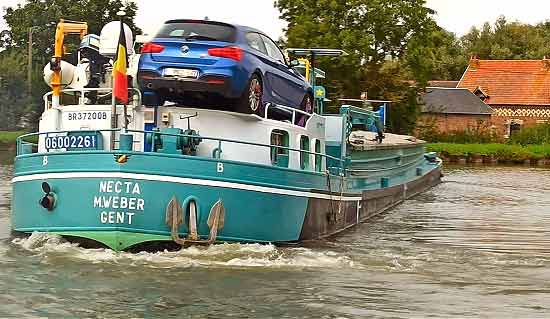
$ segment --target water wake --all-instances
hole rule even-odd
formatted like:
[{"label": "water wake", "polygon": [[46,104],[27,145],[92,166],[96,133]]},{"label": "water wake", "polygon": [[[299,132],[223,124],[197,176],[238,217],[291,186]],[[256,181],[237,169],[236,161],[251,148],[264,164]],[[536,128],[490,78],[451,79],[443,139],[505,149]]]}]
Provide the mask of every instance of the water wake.
[{"label": "water wake", "polygon": [[26,238],[15,238],[12,243],[21,248],[34,254],[56,258],[71,258],[96,263],[112,263],[155,268],[192,267],[247,268],[255,267],[274,268],[339,268],[344,267],[351,268],[356,267],[355,263],[347,256],[325,250],[319,251],[307,248],[280,248],[273,245],[259,244],[244,244],[228,243],[213,245],[209,247],[191,247],[177,251],[147,252],[132,253],[122,252],[116,252],[109,249],[85,249],[78,246],[78,244],[70,243],[58,235],[37,232]]}]

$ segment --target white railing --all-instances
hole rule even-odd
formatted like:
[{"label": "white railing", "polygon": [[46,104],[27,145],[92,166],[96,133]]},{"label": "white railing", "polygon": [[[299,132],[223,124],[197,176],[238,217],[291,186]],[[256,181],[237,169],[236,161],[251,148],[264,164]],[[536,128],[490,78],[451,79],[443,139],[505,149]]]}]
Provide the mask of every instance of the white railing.
[{"label": "white railing", "polygon": [[275,104],[270,103],[266,103],[265,105],[264,116],[265,119],[268,119],[268,112],[270,108],[279,109],[279,110],[283,110],[291,114],[292,122],[294,124],[296,124],[296,117],[297,113],[300,114],[307,116],[307,118],[306,123],[313,115],[313,113],[309,113],[292,107]]},{"label": "white railing", "polygon": [[[61,90],[61,93],[80,93],[78,103],[78,105],[85,105],[86,99],[85,92],[100,92],[109,93],[105,96],[108,96],[110,92],[112,95],[112,88],[83,88],[81,89],[65,89]],[[43,95],[44,104],[45,110],[49,109],[52,100],[48,98],[52,96],[53,92],[54,91],[50,91]],[[128,90],[134,94],[138,94],[137,105],[141,105],[142,95],[140,91],[136,88],[129,88]],[[111,103],[107,104],[111,106]],[[131,100],[134,101],[134,99]]]}]

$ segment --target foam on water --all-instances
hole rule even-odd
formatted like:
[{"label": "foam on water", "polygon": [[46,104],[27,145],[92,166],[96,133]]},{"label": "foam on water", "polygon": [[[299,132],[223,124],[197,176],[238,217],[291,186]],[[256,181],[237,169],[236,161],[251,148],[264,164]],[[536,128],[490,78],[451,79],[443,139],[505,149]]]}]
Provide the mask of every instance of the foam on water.
[{"label": "foam on water", "polygon": [[196,267],[246,268],[253,267],[278,268],[319,268],[358,267],[348,256],[324,250],[318,251],[307,248],[280,248],[273,245],[259,244],[247,244],[227,243],[214,245],[207,247],[191,247],[177,251],[147,252],[132,253],[122,252],[116,252],[109,249],[84,249],[73,243],[69,243],[59,235],[36,232],[26,238],[16,238],[11,242],[17,246],[32,253],[43,256],[72,258],[97,263],[110,263],[146,266],[151,268]]}]

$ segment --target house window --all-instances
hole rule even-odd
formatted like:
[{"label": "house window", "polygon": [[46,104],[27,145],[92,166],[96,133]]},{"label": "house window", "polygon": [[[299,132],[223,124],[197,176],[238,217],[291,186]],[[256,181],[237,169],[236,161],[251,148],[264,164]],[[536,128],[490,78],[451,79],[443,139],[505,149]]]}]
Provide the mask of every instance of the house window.
[{"label": "house window", "polygon": [[[309,169],[310,165],[310,154],[305,152],[300,152],[300,168],[303,169]],[[308,136],[302,135],[300,138],[300,150],[303,151],[310,151],[310,141]]]},{"label": "house window", "polygon": [[510,137],[511,137],[520,132],[521,128],[521,124],[517,123],[511,123],[510,126]]},{"label": "house window", "polygon": [[473,93],[479,98],[483,101],[485,102],[489,97],[482,88],[478,86],[474,91]]},{"label": "house window", "polygon": [[[315,155],[315,170],[319,172],[321,172],[322,168],[322,156],[320,155]],[[320,140],[316,139],[315,142],[315,153],[321,153],[321,144]]]},{"label": "house window", "polygon": [[270,156],[272,164],[277,166],[284,167],[288,167],[289,157],[289,153],[288,149],[283,148],[279,147],[272,147],[275,146],[280,146],[288,148],[289,146],[289,137],[288,132],[281,130],[276,129],[272,131],[271,135],[270,142],[272,146],[270,152]]}]

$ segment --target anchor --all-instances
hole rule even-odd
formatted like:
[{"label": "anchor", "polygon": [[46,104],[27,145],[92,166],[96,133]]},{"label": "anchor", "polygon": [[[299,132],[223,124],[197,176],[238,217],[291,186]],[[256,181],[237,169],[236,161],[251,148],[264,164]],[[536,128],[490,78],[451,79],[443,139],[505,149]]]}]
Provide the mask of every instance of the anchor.
[{"label": "anchor", "polygon": [[185,239],[180,238],[178,232],[179,227],[183,222],[183,211],[181,206],[179,202],[175,196],[173,196],[168,205],[166,209],[166,224],[171,227],[171,234],[172,240],[178,244],[183,246],[185,243]]},{"label": "anchor", "polygon": [[224,227],[225,217],[225,209],[221,199],[220,199],[211,207],[210,213],[208,217],[207,224],[210,230],[210,234],[208,242],[210,244],[215,242],[217,235],[218,229],[222,229]]},{"label": "anchor", "polygon": [[173,196],[166,208],[166,223],[171,229],[171,237],[174,242],[182,246],[185,246],[191,244],[208,245],[212,244],[216,241],[218,230],[224,228],[225,218],[225,209],[222,200],[220,199],[212,206],[207,220],[207,224],[210,230],[210,234],[208,240],[200,240],[200,237],[197,232],[197,217],[196,206],[194,202],[190,202],[189,231],[187,238],[183,238],[179,237],[179,226],[184,223],[183,209],[176,196]]},{"label": "anchor", "polygon": [[196,224],[197,217],[197,213],[196,204],[193,200],[189,202],[189,223],[187,224],[189,231],[188,238],[189,240],[193,240],[195,241],[200,239],[200,238],[197,231],[197,222]]}]

